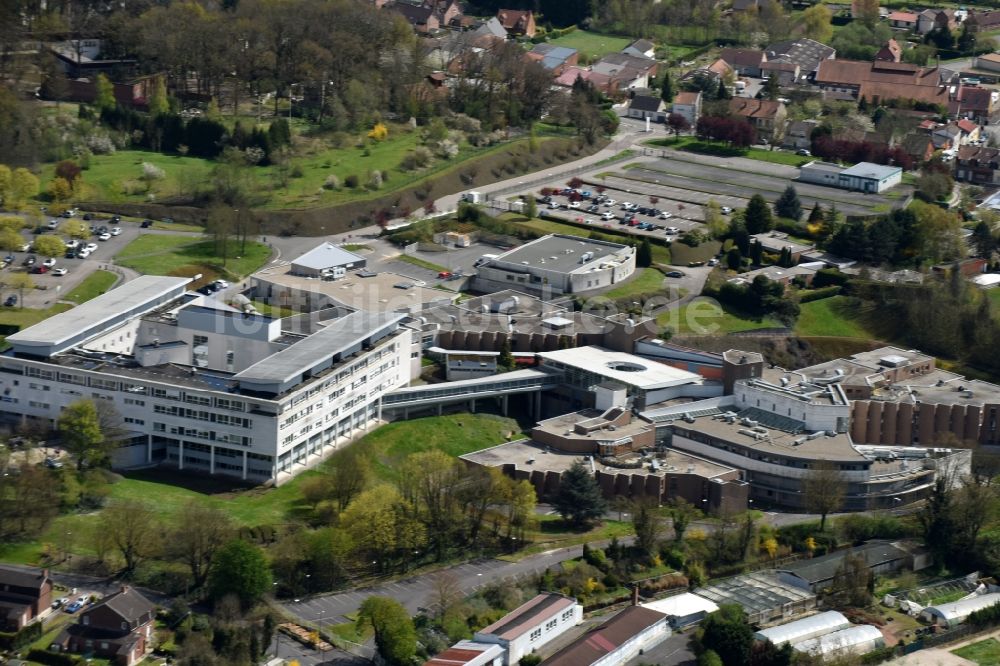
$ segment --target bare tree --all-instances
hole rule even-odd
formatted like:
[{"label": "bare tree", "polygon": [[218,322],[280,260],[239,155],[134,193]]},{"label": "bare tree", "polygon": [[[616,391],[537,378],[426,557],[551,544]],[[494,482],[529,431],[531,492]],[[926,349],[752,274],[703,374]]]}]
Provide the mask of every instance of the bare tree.
[{"label": "bare tree", "polygon": [[195,587],[199,587],[205,583],[215,552],[232,538],[234,531],[233,523],[226,513],[216,508],[207,506],[196,500],[190,500],[181,515],[181,521],[171,532],[169,541],[168,552],[172,557],[188,566]]},{"label": "bare tree", "polygon": [[127,577],[133,574],[140,563],[159,552],[160,534],[158,526],[158,516],[150,505],[142,502],[123,502],[112,503],[102,512],[97,532],[105,532],[122,558],[124,567],[121,573]]},{"label": "bare tree", "polygon": [[434,617],[440,622],[451,608],[463,598],[458,580],[450,571],[445,570],[438,573],[432,579],[431,604]]},{"label": "bare tree", "polygon": [[331,461],[331,497],[336,503],[339,511],[344,511],[349,503],[366,487],[371,476],[371,468],[368,459],[359,451],[353,448],[348,448],[336,454]]},{"label": "bare tree", "polygon": [[829,513],[836,511],[842,507],[846,490],[846,480],[840,471],[834,464],[827,462],[820,462],[815,464],[804,477],[802,490],[805,497],[805,504],[808,511],[820,514],[821,518],[820,531],[825,530],[825,522]]}]

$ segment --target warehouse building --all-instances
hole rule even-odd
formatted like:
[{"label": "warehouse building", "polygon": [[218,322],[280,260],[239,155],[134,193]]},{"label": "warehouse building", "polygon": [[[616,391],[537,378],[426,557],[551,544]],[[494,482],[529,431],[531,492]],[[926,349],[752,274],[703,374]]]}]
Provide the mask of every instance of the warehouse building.
[{"label": "warehouse building", "polygon": [[597,292],[608,289],[632,276],[636,268],[636,250],[631,246],[567,235],[553,234],[532,241],[486,261],[477,268],[477,273],[472,284],[475,290],[486,293],[507,289],[515,289],[545,296]]},{"label": "warehouse building", "polygon": [[401,325],[404,314],[359,312],[308,321],[305,330],[286,331],[281,320],[239,312],[216,299],[185,291],[190,278],[144,276],[8,337],[11,348],[0,355],[0,411],[13,421],[35,420],[53,426],[65,406],[82,399],[106,401],[116,409],[129,433],[128,443],[114,453],[118,467],[160,464],[191,472],[227,475],[254,482],[281,482],[323,458],[379,418],[382,394],[409,383],[411,375],[411,331]]},{"label": "warehouse building", "polygon": [[868,193],[880,193],[900,183],[902,179],[902,167],[881,165],[868,162],[861,162],[849,168],[841,167],[835,164],[818,161],[812,161],[800,167],[799,181],[829,186],[847,190]]},{"label": "warehouse building", "polygon": [[366,259],[333,243],[326,242],[301,255],[290,263],[290,272],[295,275],[333,279],[343,277],[348,270],[363,269],[366,265]]}]

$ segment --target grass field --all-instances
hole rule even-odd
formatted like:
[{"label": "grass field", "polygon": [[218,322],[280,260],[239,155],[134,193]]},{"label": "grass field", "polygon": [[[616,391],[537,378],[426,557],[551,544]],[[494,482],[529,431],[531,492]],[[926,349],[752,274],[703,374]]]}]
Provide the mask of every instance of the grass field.
[{"label": "grass field", "polygon": [[660,271],[654,268],[640,268],[633,279],[601,295],[611,299],[625,298],[634,295],[659,291],[663,289],[664,281],[664,274]]},{"label": "grass field", "polygon": [[[415,130],[404,124],[389,126],[389,138],[380,142],[368,140],[365,132],[347,137],[340,147],[334,147],[328,138],[305,139],[288,166],[287,177],[282,178],[276,166],[258,166],[249,168],[253,191],[261,207],[273,209],[325,206],[377,197],[456,167],[468,159],[510,149],[514,142],[485,147],[476,147],[462,142],[456,156],[450,159],[436,158],[429,167],[408,172],[399,167],[405,155],[423,144],[422,130]],[[174,156],[139,150],[121,150],[112,155],[93,156],[88,169],[84,173],[78,200],[98,200],[116,203],[141,203],[150,199],[167,200],[179,196],[187,197],[203,189],[215,167],[215,162],[201,158]],[[148,162],[163,170],[165,177],[148,186],[141,180],[143,163]],[[377,190],[368,189],[369,175],[374,171],[384,172],[383,186]],[[47,183],[54,175],[54,164],[47,164],[40,179]],[[338,179],[340,186],[337,190],[324,189],[323,185],[331,175]],[[359,185],[355,188],[346,187],[348,176],[358,177]]]},{"label": "grass field", "polygon": [[550,44],[576,49],[580,52],[581,56],[585,56],[591,60],[595,60],[607,54],[619,52],[630,44],[634,40],[624,37],[616,37],[577,29],[560,37],[549,41]]},{"label": "grass field", "polygon": [[951,651],[953,654],[976,663],[980,666],[995,666],[1000,665],[1000,641],[994,638],[988,638]]},{"label": "grass field", "polygon": [[676,335],[722,335],[744,331],[781,327],[781,323],[770,318],[752,319],[745,314],[727,306],[722,306],[714,300],[699,298],[680,308],[670,310],[658,316],[657,322],[660,327],[670,327]]},{"label": "grass field", "polygon": [[723,157],[742,157],[772,163],[798,167],[810,161],[812,158],[799,156],[789,152],[752,148],[741,149],[728,146],[720,142],[705,141],[693,136],[684,136],[676,138],[664,138],[651,140],[646,143],[655,146],[668,147],[684,151]]},{"label": "grass field", "polygon": [[800,314],[795,327],[796,334],[800,336],[828,336],[867,339],[873,337],[849,310],[847,306],[848,299],[842,295],[800,304]]},{"label": "grass field", "polygon": [[94,272],[86,278],[72,290],[61,298],[79,304],[89,300],[106,292],[114,284],[117,279],[117,275],[109,271],[99,270]]},{"label": "grass field", "polygon": [[420,258],[404,254],[400,254],[396,259],[400,261],[432,271],[437,272],[448,272],[447,268],[441,265],[433,263]]},{"label": "grass field", "polygon": [[[223,259],[218,252],[214,242],[187,236],[149,234],[138,237],[127,245],[116,257],[117,263],[146,274],[161,275],[186,275],[201,266],[207,266],[219,271],[223,269]],[[240,241],[230,240],[228,256],[223,272],[232,277],[241,277],[253,272],[262,266],[270,256],[270,247],[258,242],[247,242],[242,255]]]},{"label": "grass field", "polygon": [[706,262],[710,259],[718,254],[722,246],[722,242],[712,240],[700,244],[696,247],[691,247],[683,243],[677,242],[672,243],[669,249],[671,257],[670,263],[674,265],[683,267],[688,265],[692,262]]},{"label": "grass field", "polygon": [[293,310],[275,305],[271,305],[261,301],[253,300],[252,304],[261,314],[275,318],[281,318],[290,316],[296,313]]}]

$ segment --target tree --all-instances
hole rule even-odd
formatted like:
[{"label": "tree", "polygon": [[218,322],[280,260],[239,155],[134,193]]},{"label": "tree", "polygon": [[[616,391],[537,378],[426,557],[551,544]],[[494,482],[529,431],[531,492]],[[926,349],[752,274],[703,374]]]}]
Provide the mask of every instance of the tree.
[{"label": "tree", "polygon": [[972,243],[976,250],[977,256],[984,258],[989,259],[997,247],[997,241],[989,225],[984,221],[980,221],[973,230],[972,239]]},{"label": "tree", "polygon": [[847,482],[836,465],[826,462],[818,462],[813,464],[811,468],[803,479],[803,493],[807,510],[813,513],[817,513],[821,515],[820,531],[825,530],[825,523],[828,514],[842,508]]},{"label": "tree", "polygon": [[116,102],[113,85],[105,74],[99,73],[96,78],[96,96],[94,102],[95,106],[101,111],[112,110],[116,107]]},{"label": "tree", "polygon": [[824,44],[829,43],[833,35],[833,31],[831,23],[832,15],[831,11],[822,3],[818,3],[806,9],[802,14],[800,18],[800,23],[804,38],[805,37]]},{"label": "tree", "polygon": [[76,182],[80,177],[83,169],[73,160],[68,159],[62,160],[56,164],[54,173],[57,178],[65,179],[71,188],[75,190]]},{"label": "tree", "polygon": [[699,653],[714,651],[724,664],[750,664],[751,647],[754,641],[754,635],[742,608],[736,604],[722,604],[718,610],[707,615],[702,621],[696,635],[696,645]]},{"label": "tree", "polygon": [[874,577],[872,572],[863,556],[848,553],[843,558],[835,573],[830,585],[830,595],[840,606],[865,607],[869,605],[873,591]]},{"label": "tree", "polygon": [[738,247],[733,246],[726,254],[726,265],[728,269],[735,271],[739,270],[742,267],[743,257]]},{"label": "tree", "polygon": [[868,28],[871,28],[877,24],[880,18],[879,13],[880,5],[879,0],[857,0],[853,6],[855,10],[855,17]]},{"label": "tree", "polygon": [[101,512],[97,531],[106,535],[123,560],[122,576],[129,577],[134,573],[141,562],[157,553],[160,545],[159,534],[159,516],[149,504],[137,501],[118,501],[110,504]]},{"label": "tree", "polygon": [[683,541],[684,535],[690,524],[700,513],[697,508],[682,497],[675,497],[670,502],[668,506],[667,511],[671,521],[674,532],[674,541],[679,544]]},{"label": "tree", "polygon": [[100,452],[105,440],[101,430],[96,406],[92,400],[86,399],[76,401],[68,405],[62,412],[58,421],[58,428],[64,446],[77,460],[77,469],[81,470],[93,458],[100,457]]},{"label": "tree", "polygon": [[530,219],[538,217],[538,211],[537,202],[534,196],[529,194],[525,200],[524,215]]},{"label": "tree", "polygon": [[9,209],[18,209],[24,206],[28,199],[32,198],[38,195],[40,184],[39,179],[33,174],[25,168],[18,168],[13,171],[11,178],[10,202],[8,206],[5,198],[5,206]]},{"label": "tree", "polygon": [[651,244],[648,237],[644,237],[637,249],[636,256],[636,265],[639,267],[647,267],[651,266],[653,261]]},{"label": "tree", "polygon": [[65,202],[71,199],[73,194],[73,189],[69,182],[63,178],[56,177],[49,181],[46,190],[50,199],[55,202]]},{"label": "tree", "polygon": [[672,105],[676,92],[671,74],[668,70],[664,76],[663,82],[661,88],[661,99],[668,107]]},{"label": "tree", "polygon": [[270,591],[272,584],[271,575],[267,560],[260,548],[239,539],[232,539],[216,551],[209,570],[208,581],[209,593],[213,600],[218,601],[229,595],[234,595],[240,600],[244,608],[248,608]]},{"label": "tree", "polygon": [[729,90],[724,79],[720,77],[717,88],[716,95],[716,99],[721,100],[727,100],[732,98],[732,95]]},{"label": "tree", "polygon": [[155,116],[165,114],[169,111],[169,101],[164,77],[158,75],[154,80],[152,90],[149,95],[147,100],[148,110],[151,116]]},{"label": "tree", "polygon": [[675,136],[679,136],[679,133],[690,130],[690,124],[686,117],[680,114],[674,113],[670,113],[667,118],[667,126],[674,132]]},{"label": "tree", "polygon": [[754,194],[750,199],[744,213],[744,219],[747,231],[750,235],[765,233],[773,229],[773,220],[771,210],[762,195],[758,194]]},{"label": "tree", "polygon": [[943,476],[938,476],[935,481],[935,485],[922,510],[917,513],[917,519],[922,529],[924,542],[934,555],[935,562],[940,566],[946,563],[950,552],[952,536],[954,531],[952,491],[949,485],[949,480]]},{"label": "tree", "polygon": [[344,511],[354,498],[365,489],[371,479],[371,466],[368,458],[357,447],[349,447],[336,453],[330,460],[330,485],[329,496],[336,504],[339,511]]},{"label": "tree", "polygon": [[300,491],[303,497],[310,505],[314,511],[322,501],[328,498],[330,491],[330,479],[325,474],[304,479],[300,485]]},{"label": "tree", "polygon": [[417,646],[417,637],[412,619],[404,607],[397,600],[386,597],[371,596],[364,601],[359,609],[357,623],[361,626],[370,625],[373,629],[376,646],[380,655],[390,664],[398,665],[409,664],[415,655]]},{"label": "tree", "polygon": [[663,524],[660,518],[656,513],[656,502],[644,498],[635,502],[632,508],[632,522],[636,535],[636,545],[643,554],[650,556],[654,554],[662,533]]},{"label": "tree", "polygon": [[801,204],[794,185],[789,184],[774,205],[775,214],[779,217],[792,219],[797,222],[800,218],[802,213]]},{"label": "tree", "polygon": [[69,92],[69,86],[66,77],[54,55],[50,55],[45,57],[42,67],[42,76],[39,94],[42,98],[59,102],[67,97]]},{"label": "tree", "polygon": [[213,560],[220,548],[231,540],[234,530],[233,523],[227,514],[218,508],[208,506],[197,500],[191,500],[182,512],[180,521],[171,532],[168,544],[168,552],[175,559],[185,564],[190,571],[194,587],[199,587],[205,583]]},{"label": "tree", "polygon": [[71,219],[62,223],[59,228],[60,233],[71,238],[81,240],[88,239],[91,235],[88,225],[83,221],[76,219]]},{"label": "tree", "polygon": [[568,520],[577,528],[586,526],[592,521],[600,518],[607,509],[607,504],[593,476],[580,461],[576,461],[562,476],[559,487],[554,497],[552,504],[564,520]]},{"label": "tree", "polygon": [[20,250],[24,243],[23,237],[17,232],[8,228],[0,228],[0,250],[8,251],[11,252]]},{"label": "tree", "polygon": [[35,253],[45,257],[62,257],[67,249],[62,239],[56,236],[46,235],[37,237],[33,244]]},{"label": "tree", "polygon": [[764,96],[769,100],[776,100],[780,95],[780,85],[777,73],[773,73],[766,81],[764,87]]},{"label": "tree", "polygon": [[509,338],[505,337],[503,341],[498,359],[498,367],[500,370],[505,372],[513,370],[516,366],[515,360],[512,354]]}]

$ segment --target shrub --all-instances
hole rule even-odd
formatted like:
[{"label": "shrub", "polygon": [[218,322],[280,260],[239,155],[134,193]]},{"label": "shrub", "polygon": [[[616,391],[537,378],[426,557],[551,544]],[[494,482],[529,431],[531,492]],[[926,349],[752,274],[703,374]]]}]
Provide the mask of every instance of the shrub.
[{"label": "shrub", "polygon": [[452,140],[447,139],[442,141],[438,145],[438,154],[445,159],[450,159],[458,155],[459,151],[458,145]]},{"label": "shrub", "polygon": [[164,170],[149,162],[142,162],[142,178],[148,181],[159,180],[164,179],[166,175]]},{"label": "shrub", "polygon": [[383,179],[381,171],[377,170],[373,170],[369,175],[367,186],[368,188],[373,190],[377,190],[381,188],[383,183]]},{"label": "shrub", "polygon": [[301,178],[305,175],[301,165],[295,165],[291,170],[290,174],[292,178]]},{"label": "shrub", "polygon": [[359,185],[359,178],[356,174],[351,174],[346,177],[344,182],[347,188],[356,189]]},{"label": "shrub", "polygon": [[322,187],[328,190],[334,190],[339,189],[340,185],[340,181],[338,177],[334,174],[329,174],[325,180]]},{"label": "shrub", "polygon": [[387,126],[383,123],[377,123],[368,134],[368,138],[378,141],[383,141],[388,138],[388,134],[389,134]]},{"label": "shrub", "polygon": [[50,666],[76,666],[83,663],[83,659],[78,656],[69,654],[52,652],[36,648],[29,651],[26,659]]},{"label": "shrub", "polygon": [[407,171],[411,171],[426,167],[431,163],[433,156],[429,149],[421,146],[413,150],[406,154],[400,164],[400,168]]},{"label": "shrub", "polygon": [[806,303],[831,297],[837,295],[841,292],[841,286],[830,286],[800,292],[800,303]]},{"label": "shrub", "polygon": [[817,271],[812,283],[814,288],[818,288],[833,285],[843,286],[847,284],[849,280],[849,276],[836,269],[829,268],[825,268]]}]

